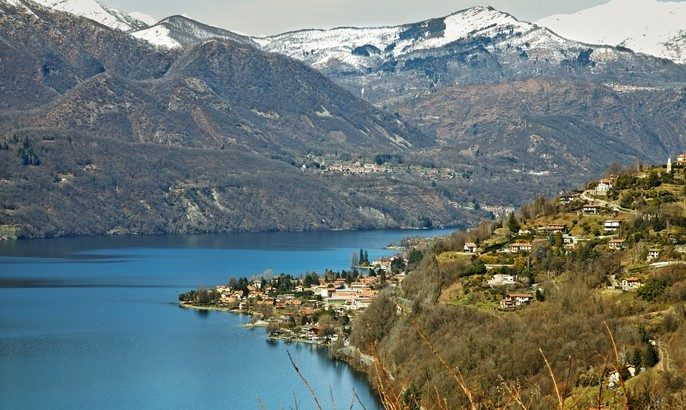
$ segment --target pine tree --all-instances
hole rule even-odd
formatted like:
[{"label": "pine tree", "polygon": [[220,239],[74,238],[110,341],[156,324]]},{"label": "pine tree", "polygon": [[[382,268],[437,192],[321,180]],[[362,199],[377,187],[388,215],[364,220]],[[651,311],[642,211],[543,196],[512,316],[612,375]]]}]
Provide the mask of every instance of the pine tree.
[{"label": "pine tree", "polygon": [[514,212],[511,212],[509,216],[507,225],[510,232],[515,233],[519,232],[520,226],[520,225],[515,216]]},{"label": "pine tree", "polygon": [[654,346],[653,345],[649,343],[646,350],[643,360],[643,362],[647,368],[653,367],[654,366],[659,362],[659,358],[658,353]]}]

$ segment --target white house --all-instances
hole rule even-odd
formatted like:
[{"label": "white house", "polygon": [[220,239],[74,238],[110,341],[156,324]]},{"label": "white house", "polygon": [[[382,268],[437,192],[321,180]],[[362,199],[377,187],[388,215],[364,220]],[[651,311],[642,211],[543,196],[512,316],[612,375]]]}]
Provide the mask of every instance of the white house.
[{"label": "white house", "polygon": [[623,250],[626,246],[626,240],[622,239],[613,239],[611,240],[610,240],[608,245],[610,249],[615,250]]},{"label": "white house", "polygon": [[595,189],[595,195],[607,195],[608,191],[613,187],[613,183],[611,179],[607,178],[603,178],[605,179],[601,179]]},{"label": "white house", "polygon": [[600,211],[601,207],[598,205],[594,204],[585,204],[582,209],[583,213],[590,214],[596,214]]},{"label": "white house", "polygon": [[516,308],[525,304],[528,304],[533,299],[533,295],[528,293],[508,293],[504,299],[500,301],[500,307],[503,309],[509,309]]},{"label": "white house", "polygon": [[575,245],[578,243],[579,239],[578,237],[567,234],[563,234],[562,240],[563,238],[563,244],[568,245]]},{"label": "white house", "polygon": [[509,248],[511,253],[525,252],[530,252],[532,249],[532,245],[529,243],[521,243],[517,242],[509,245]]},{"label": "white house", "polygon": [[649,261],[652,260],[659,258],[660,252],[658,249],[650,249],[648,252],[647,260]]},{"label": "white house", "polygon": [[516,285],[516,275],[502,274],[495,274],[494,277],[487,282],[490,287]]},{"label": "white house", "polygon": [[622,280],[621,285],[623,290],[626,291],[634,290],[642,286],[642,282],[638,278],[634,277],[629,277]]},{"label": "white house", "polygon": [[614,232],[618,230],[621,224],[621,221],[617,220],[606,220],[604,223],[604,230],[607,232]]},{"label": "white house", "polygon": [[467,242],[469,243],[465,243],[464,248],[463,247],[464,252],[472,253],[476,253],[477,249],[477,245],[476,244],[472,242]]},{"label": "white house", "polygon": [[580,193],[578,192],[561,192],[558,197],[561,204],[566,204],[570,203],[580,198]]}]

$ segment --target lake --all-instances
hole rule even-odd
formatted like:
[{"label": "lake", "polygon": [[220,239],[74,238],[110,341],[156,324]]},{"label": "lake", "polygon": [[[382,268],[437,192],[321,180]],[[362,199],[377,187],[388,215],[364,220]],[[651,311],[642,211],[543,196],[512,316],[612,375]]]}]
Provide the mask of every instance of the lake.
[{"label": "lake", "polygon": [[[337,408],[348,408],[356,394],[367,409],[379,408],[378,401],[362,376],[343,363],[330,360],[326,349],[295,343],[267,341],[263,329],[249,330],[240,326],[250,320],[247,316],[220,312],[202,312],[178,308],[177,295],[192,288],[225,283],[230,277],[249,276],[265,272],[299,274],[308,271],[348,269],[352,253],[364,247],[372,259],[393,253],[382,248],[407,236],[434,236],[448,234],[447,230],[428,231],[396,231],[222,234],[40,239],[0,242],[0,408],[202,408],[247,409],[313,408],[312,400],[286,356],[289,351],[327,409],[331,407],[331,395]],[[363,408],[355,401],[353,408]]]}]

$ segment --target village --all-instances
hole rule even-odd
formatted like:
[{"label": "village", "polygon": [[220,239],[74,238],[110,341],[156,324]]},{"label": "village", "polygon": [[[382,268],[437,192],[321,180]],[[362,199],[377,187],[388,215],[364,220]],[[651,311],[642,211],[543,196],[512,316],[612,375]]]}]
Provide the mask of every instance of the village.
[{"label": "village", "polygon": [[208,290],[200,289],[181,294],[179,298],[182,307],[219,310],[251,314],[253,319],[245,327],[266,327],[269,339],[279,339],[316,344],[327,344],[349,336],[350,321],[361,311],[367,308],[382,289],[397,288],[403,283],[407,261],[401,254],[369,262],[366,251],[360,250],[360,256],[354,255],[350,271],[333,272],[328,270],[321,275],[311,272],[299,277],[284,274],[274,277],[257,276],[250,279],[232,279],[227,283]]},{"label": "village", "polygon": [[686,154],[680,154],[674,165],[669,158],[666,165],[646,168],[638,172],[610,175],[587,185],[585,189],[563,192],[551,200],[539,199],[540,206],[551,209],[533,218],[525,208],[517,217],[514,213],[481,242],[476,227],[463,236],[464,244],[461,251],[447,251],[439,254],[437,259],[445,265],[462,261],[469,261],[481,267],[484,273],[464,280],[441,298],[448,303],[479,305],[489,309],[512,310],[524,307],[537,300],[544,300],[545,290],[527,274],[529,264],[537,255],[550,250],[564,254],[586,251],[599,251],[611,254],[621,267],[621,273],[613,274],[606,279],[605,292],[634,292],[644,285],[646,275],[652,270],[684,263],[686,251],[686,233],[682,227],[664,221],[663,214],[669,213],[678,218],[683,217],[683,209],[677,198],[683,195],[683,169],[686,164]]}]

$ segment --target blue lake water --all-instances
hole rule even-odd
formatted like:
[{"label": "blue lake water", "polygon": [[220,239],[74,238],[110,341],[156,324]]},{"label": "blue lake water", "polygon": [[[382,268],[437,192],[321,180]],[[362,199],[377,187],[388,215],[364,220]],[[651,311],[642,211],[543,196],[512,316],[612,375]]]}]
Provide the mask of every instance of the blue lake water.
[{"label": "blue lake water", "polygon": [[[378,402],[361,375],[342,363],[330,360],[326,349],[299,344],[266,341],[263,329],[250,330],[240,327],[249,317],[221,312],[200,312],[178,308],[177,295],[191,288],[225,283],[230,277],[249,276],[264,272],[300,274],[306,271],[340,270],[348,267],[353,252],[366,248],[371,259],[393,253],[382,248],[407,236],[443,235],[450,231],[397,231],[191,235],[67,238],[0,242],[0,409],[83,408],[206,408],[243,409],[262,408],[313,408],[313,401],[294,371],[286,353],[290,352],[326,407],[331,407],[331,395],[337,408],[348,408],[356,393],[367,409],[379,408]],[[355,401],[353,408],[363,408]]]}]

